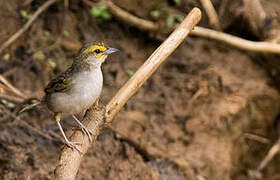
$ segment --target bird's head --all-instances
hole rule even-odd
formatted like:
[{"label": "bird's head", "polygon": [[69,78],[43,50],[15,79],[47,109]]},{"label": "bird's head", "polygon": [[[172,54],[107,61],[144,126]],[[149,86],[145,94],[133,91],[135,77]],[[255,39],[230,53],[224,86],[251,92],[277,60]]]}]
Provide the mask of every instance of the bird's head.
[{"label": "bird's head", "polygon": [[79,64],[81,63],[85,65],[88,65],[99,66],[104,62],[108,55],[109,55],[120,50],[107,46],[106,46],[102,43],[100,44],[88,44],[86,45],[81,49],[79,54],[76,60]]}]

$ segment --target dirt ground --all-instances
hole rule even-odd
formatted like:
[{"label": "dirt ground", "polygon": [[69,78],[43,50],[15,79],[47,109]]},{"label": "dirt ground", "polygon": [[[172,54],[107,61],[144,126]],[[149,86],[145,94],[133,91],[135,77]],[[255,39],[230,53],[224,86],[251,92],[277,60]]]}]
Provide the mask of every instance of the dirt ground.
[{"label": "dirt ground", "polygon": [[[278,90],[279,56],[248,52],[237,49],[222,43],[199,37],[188,37],[183,43],[128,102],[113,122],[112,127],[105,128],[99,136],[96,142],[85,156],[76,179],[82,180],[126,180],[130,179],[149,180],[175,180],[194,179],[201,180],[254,179],[251,171],[256,169],[278,137],[280,131],[277,119],[280,106],[280,95]],[[28,97],[40,98],[44,95],[43,90],[48,81],[68,67],[77,53],[81,43],[99,41],[121,50],[108,58],[103,66],[104,84],[101,101],[105,105],[120,88],[162,42],[153,33],[143,32],[113,18],[108,21],[100,21],[89,13],[90,7],[81,1],[71,1],[68,11],[63,1],[59,1],[42,13],[27,32],[8,48],[0,58],[0,73]],[[53,172],[57,164],[63,141],[50,112],[44,107],[39,107],[19,115],[15,114],[22,105],[31,101],[19,102],[0,98],[0,179],[6,180],[15,179],[53,179]],[[258,37],[251,31],[248,23],[243,14],[244,9],[241,1],[212,0],[221,20],[221,25],[224,31],[250,40],[262,40],[267,37]],[[0,46],[26,22],[21,13],[21,9],[31,14],[43,4],[43,0],[29,1],[12,1],[0,0]],[[155,21],[163,21],[164,16],[156,20],[151,15],[151,11],[171,8],[187,14],[194,6],[202,8],[198,0],[181,0],[179,5],[173,0],[150,1],[146,0],[116,0],[116,4],[133,14],[143,18]],[[280,155],[276,156],[261,173],[258,179],[280,180]],[[264,10],[275,19],[280,15],[280,4],[275,0],[263,2]],[[64,115],[62,123],[69,137],[75,124],[70,116]],[[200,26],[209,27],[207,17],[204,12]],[[0,87],[0,93],[10,94],[4,90]],[[3,56],[9,52],[9,59]]]}]

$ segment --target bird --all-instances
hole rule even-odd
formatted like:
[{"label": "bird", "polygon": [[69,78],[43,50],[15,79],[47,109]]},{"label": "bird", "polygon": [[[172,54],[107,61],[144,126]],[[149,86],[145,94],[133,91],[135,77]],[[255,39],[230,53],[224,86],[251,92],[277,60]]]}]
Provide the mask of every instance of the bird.
[{"label": "bird", "polygon": [[103,87],[103,76],[101,68],[102,64],[110,54],[120,51],[118,49],[106,46],[102,43],[91,43],[83,46],[74,60],[71,66],[65,71],[50,81],[44,89],[45,95],[40,103],[42,103],[46,105],[48,109],[54,113],[54,119],[65,141],[65,144],[71,148],[82,152],[79,146],[82,143],[78,142],[72,142],[67,138],[63,129],[60,122],[62,114],[67,114],[72,115],[73,119],[77,122],[83,133],[87,135],[91,143],[92,141],[92,133],[75,115],[83,112],[91,106],[97,101],[98,101]]}]

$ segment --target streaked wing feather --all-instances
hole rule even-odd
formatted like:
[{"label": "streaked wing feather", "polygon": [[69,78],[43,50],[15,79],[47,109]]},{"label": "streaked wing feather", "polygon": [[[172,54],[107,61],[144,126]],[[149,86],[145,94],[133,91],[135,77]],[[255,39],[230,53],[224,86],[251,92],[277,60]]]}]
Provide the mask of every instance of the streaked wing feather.
[{"label": "streaked wing feather", "polygon": [[66,72],[51,80],[47,86],[44,91],[49,94],[51,93],[58,92],[66,92],[70,90],[71,88],[71,79],[69,70],[66,71]]}]

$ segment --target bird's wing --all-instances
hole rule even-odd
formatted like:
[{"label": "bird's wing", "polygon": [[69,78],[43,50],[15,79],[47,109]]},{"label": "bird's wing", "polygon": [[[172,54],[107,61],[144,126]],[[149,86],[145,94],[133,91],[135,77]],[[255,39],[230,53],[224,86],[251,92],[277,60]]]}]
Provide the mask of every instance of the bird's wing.
[{"label": "bird's wing", "polygon": [[68,69],[67,71],[61,74],[55,78],[51,80],[44,90],[47,94],[58,92],[66,92],[70,90],[71,88],[71,78],[70,73],[71,69]]}]

